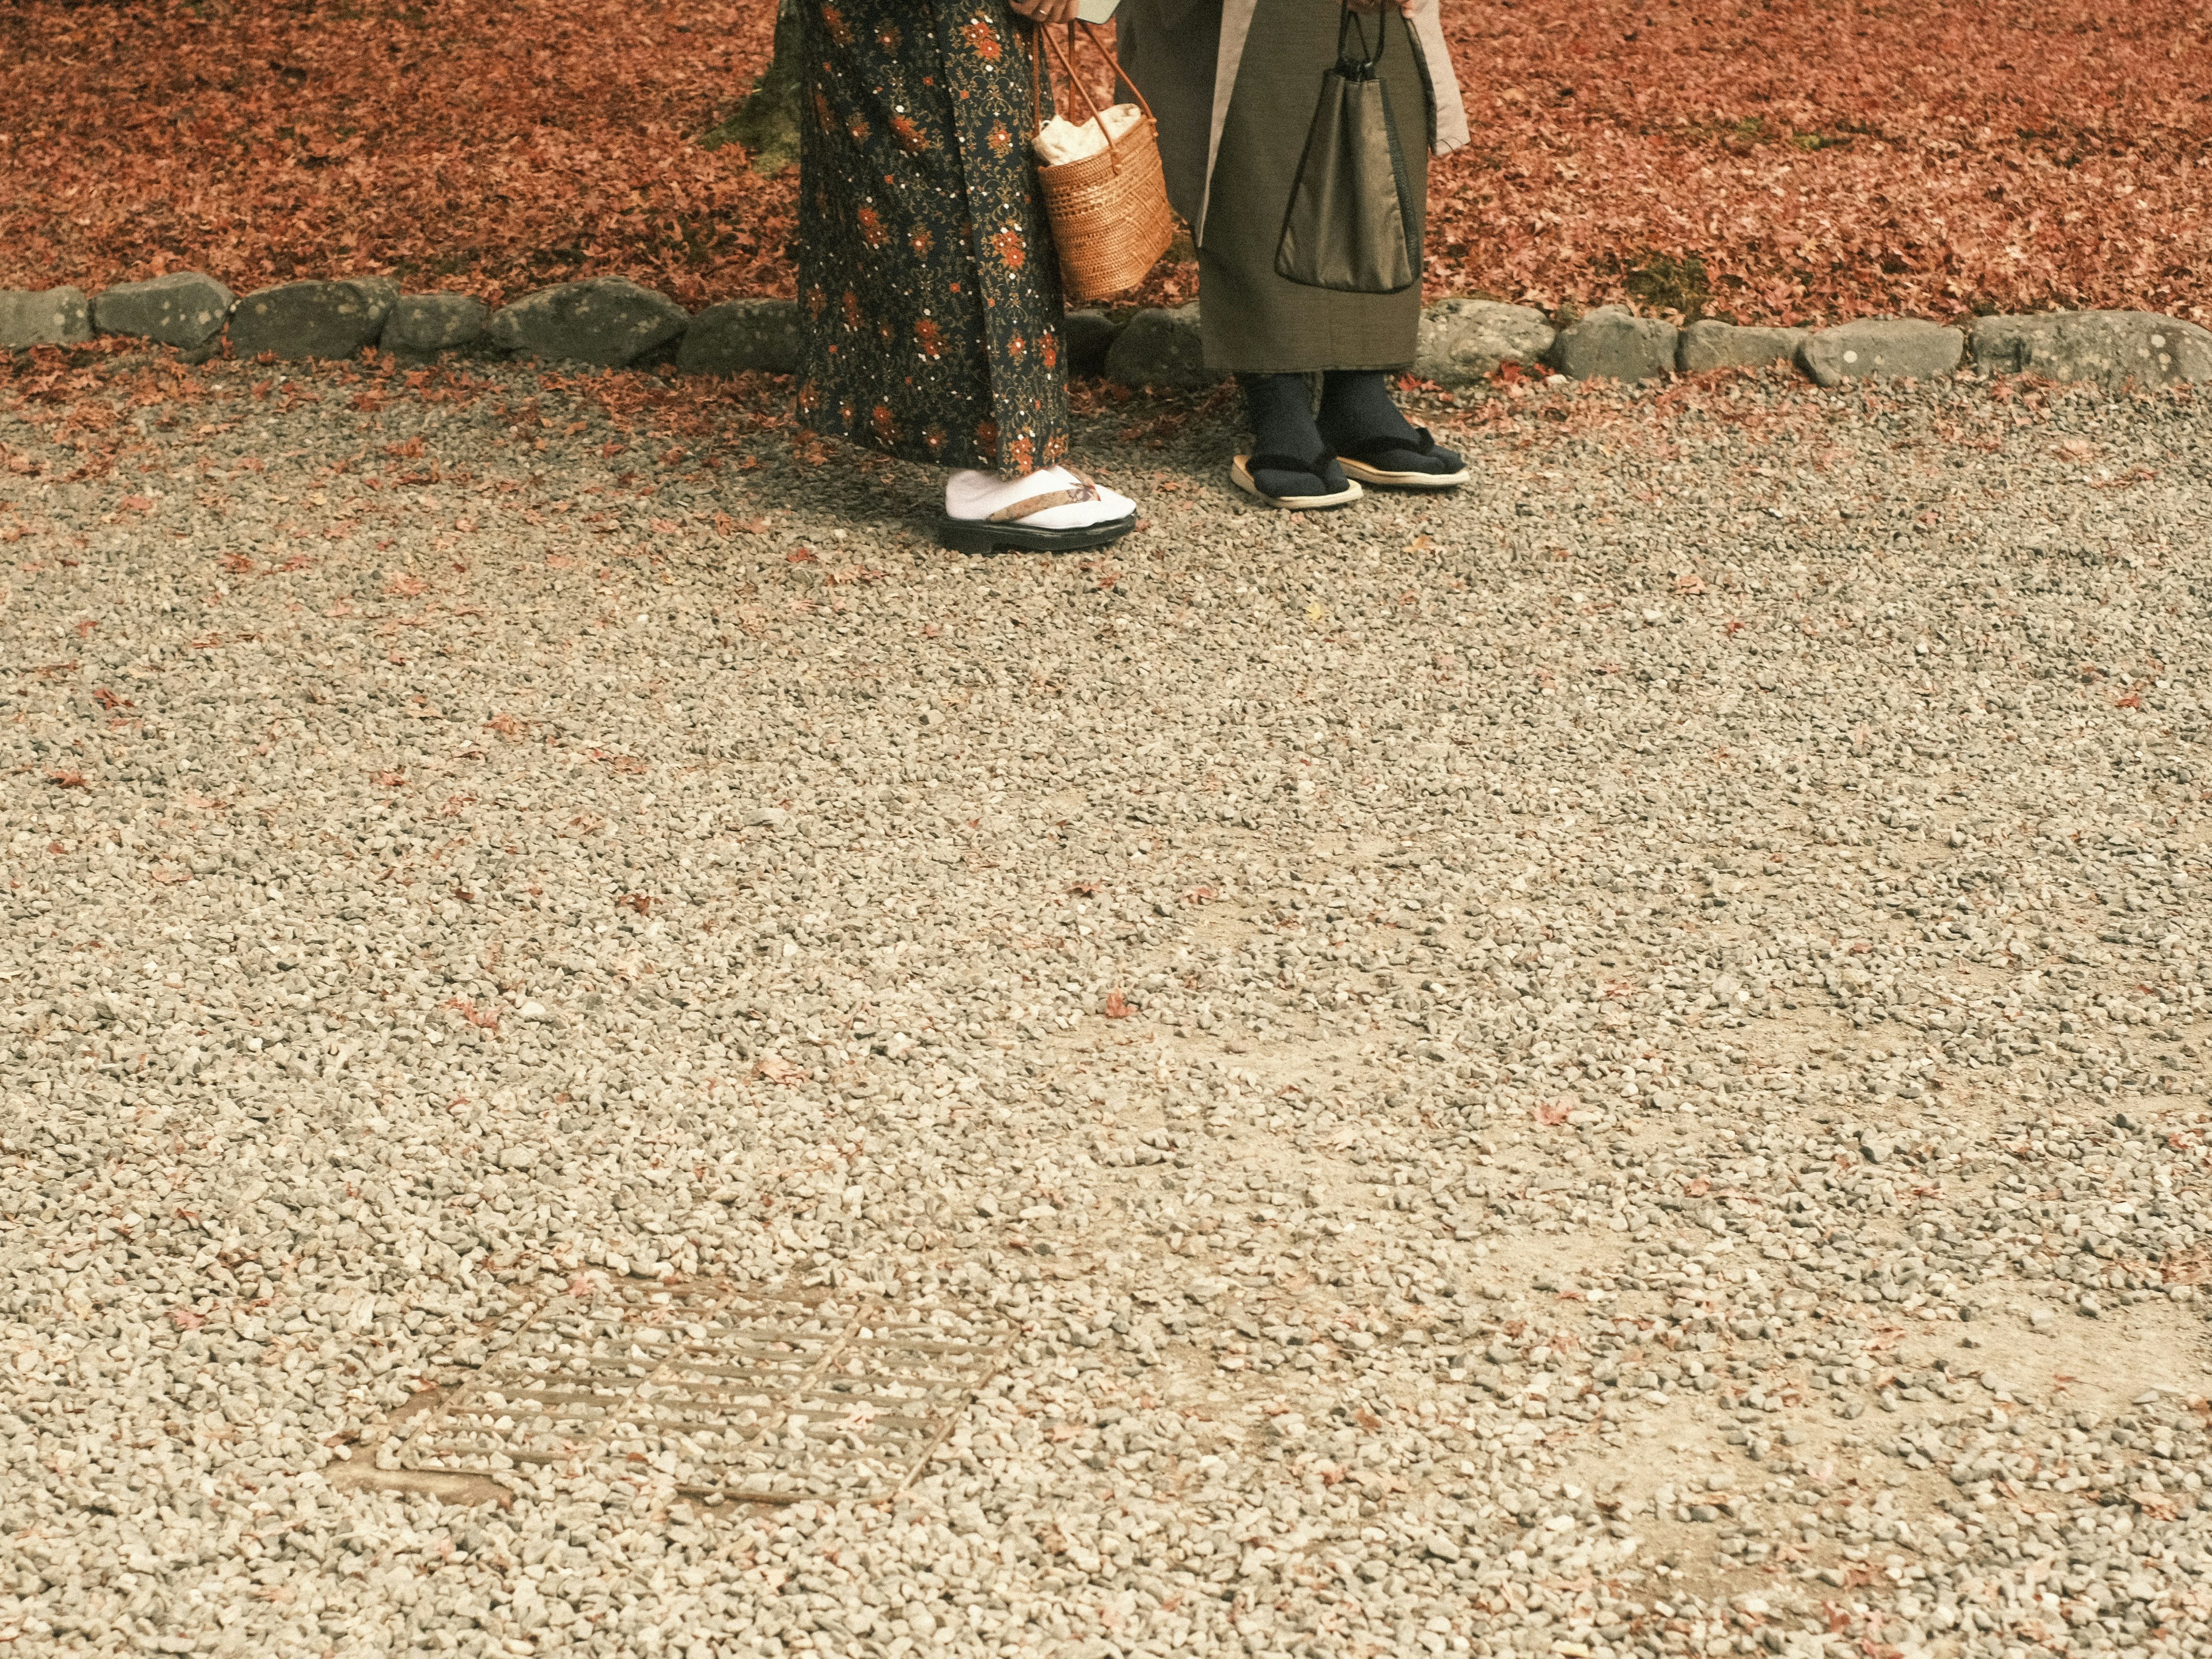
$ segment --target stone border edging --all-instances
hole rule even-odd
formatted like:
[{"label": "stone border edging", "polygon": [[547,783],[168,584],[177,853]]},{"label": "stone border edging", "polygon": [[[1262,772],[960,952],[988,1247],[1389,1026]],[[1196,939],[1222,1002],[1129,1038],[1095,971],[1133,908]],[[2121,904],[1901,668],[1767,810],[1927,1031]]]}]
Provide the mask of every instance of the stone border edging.
[{"label": "stone border edging", "polygon": [[[386,277],[289,282],[240,297],[204,272],[179,271],[87,295],[76,287],[0,291],[0,349],[82,343],[103,332],[169,344],[197,362],[221,352],[290,361],[348,358],[370,344],[415,362],[452,351],[489,353],[610,368],[672,363],[685,374],[793,373],[799,350],[797,304],[788,301],[738,298],[689,314],[673,299],[622,277],[586,278],[533,291],[495,310],[465,294],[404,294]],[[2063,312],[1978,318],[1966,329],[1905,318],[1861,319],[1820,331],[1698,321],[1685,327],[1605,306],[1557,327],[1539,309],[1485,300],[1449,297],[1424,309],[1414,374],[1449,389],[1481,385],[1510,362],[1576,380],[1608,378],[1632,384],[1674,374],[1790,364],[1824,388],[1858,379],[1928,378],[1952,374],[1967,362],[1990,372],[2097,385],[2109,390],[2212,381],[2212,331],[2163,314],[2136,311]],[[1097,309],[1067,313],[1070,369],[1130,385],[1196,390],[1218,381],[1203,365],[1196,301],[1176,308],[1141,310],[1120,323]]]}]

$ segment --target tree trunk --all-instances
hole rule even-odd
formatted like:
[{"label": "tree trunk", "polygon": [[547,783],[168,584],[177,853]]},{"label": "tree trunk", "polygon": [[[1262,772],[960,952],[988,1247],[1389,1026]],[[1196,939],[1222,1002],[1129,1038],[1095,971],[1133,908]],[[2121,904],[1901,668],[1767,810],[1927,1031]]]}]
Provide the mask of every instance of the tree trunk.
[{"label": "tree trunk", "polygon": [[799,157],[802,80],[800,33],[797,0],[780,0],[770,64],[738,107],[702,137],[702,143],[710,149],[734,143],[747,150],[754,170],[770,174],[795,163]]}]

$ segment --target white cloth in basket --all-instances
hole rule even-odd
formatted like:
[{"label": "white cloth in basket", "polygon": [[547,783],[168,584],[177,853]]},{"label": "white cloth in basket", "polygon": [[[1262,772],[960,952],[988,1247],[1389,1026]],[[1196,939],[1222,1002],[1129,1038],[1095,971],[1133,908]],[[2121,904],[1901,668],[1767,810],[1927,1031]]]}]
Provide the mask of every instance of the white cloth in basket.
[{"label": "white cloth in basket", "polygon": [[1038,159],[1048,166],[1060,166],[1103,153],[1108,147],[1108,137],[1117,142],[1136,127],[1143,118],[1139,107],[1133,104],[1117,104],[1079,125],[1057,116],[1045,123],[1035,136],[1034,149]]}]

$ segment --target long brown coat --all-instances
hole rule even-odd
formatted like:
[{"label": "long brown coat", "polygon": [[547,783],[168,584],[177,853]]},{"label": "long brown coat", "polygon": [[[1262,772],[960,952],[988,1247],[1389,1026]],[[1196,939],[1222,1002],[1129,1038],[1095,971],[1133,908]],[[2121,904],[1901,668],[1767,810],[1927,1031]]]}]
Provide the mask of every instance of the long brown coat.
[{"label": "long brown coat", "polygon": [[[1257,0],[1123,0],[1115,15],[1118,53],[1127,74],[1149,101],[1158,120],[1160,142],[1170,197],[1201,243],[1215,161]],[[1455,76],[1441,29],[1438,0],[1417,0],[1409,21],[1428,94],[1431,149],[1438,155],[1466,145],[1469,132]],[[1317,95],[1317,85],[1309,93],[1285,88],[1285,96]]]}]

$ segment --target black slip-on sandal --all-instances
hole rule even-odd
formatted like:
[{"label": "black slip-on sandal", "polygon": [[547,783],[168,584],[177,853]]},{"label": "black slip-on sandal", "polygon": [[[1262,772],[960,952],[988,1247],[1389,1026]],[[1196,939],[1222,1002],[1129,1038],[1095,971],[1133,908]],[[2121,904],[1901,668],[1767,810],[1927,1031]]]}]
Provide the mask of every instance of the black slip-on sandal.
[{"label": "black slip-on sandal", "polygon": [[1236,486],[1270,506],[1285,510],[1300,511],[1341,507],[1358,501],[1364,493],[1358,482],[1349,482],[1344,490],[1309,495],[1274,495],[1262,490],[1255,481],[1255,475],[1267,471],[1310,475],[1322,479],[1330,457],[1325,453],[1304,459],[1277,454],[1240,455],[1232,459],[1231,477]]},{"label": "black slip-on sandal", "polygon": [[1417,441],[1410,441],[1401,436],[1382,436],[1358,441],[1337,450],[1336,457],[1348,477],[1378,487],[1419,490],[1442,490],[1468,483],[1471,474],[1464,465],[1450,473],[1395,468],[1379,464],[1403,455],[1426,457],[1437,453],[1437,447],[1428,428],[1416,428]]}]

